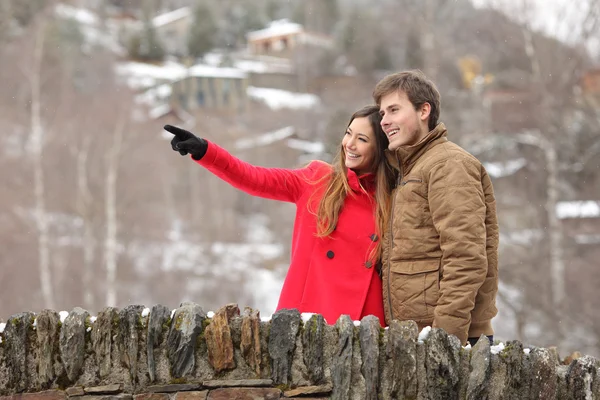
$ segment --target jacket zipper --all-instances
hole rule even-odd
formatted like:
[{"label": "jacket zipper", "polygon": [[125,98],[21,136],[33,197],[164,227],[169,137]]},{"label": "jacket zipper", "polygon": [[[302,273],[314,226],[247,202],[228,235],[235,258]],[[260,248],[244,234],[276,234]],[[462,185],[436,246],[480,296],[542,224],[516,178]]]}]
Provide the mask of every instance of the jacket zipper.
[{"label": "jacket zipper", "polygon": [[416,178],[411,178],[405,181],[400,182],[401,186],[405,186],[407,183],[412,182],[418,183],[422,183],[422,179]]},{"label": "jacket zipper", "polygon": [[390,214],[390,222],[389,245],[389,249],[387,262],[388,270],[387,288],[388,300],[388,305],[390,312],[390,324],[394,319],[391,296],[391,258],[393,247],[393,220],[394,212],[395,200],[397,193],[398,188],[402,182],[403,174],[403,168],[396,152],[396,156],[399,164],[400,169],[400,173],[397,180],[397,185],[396,189],[392,198],[392,202]]}]

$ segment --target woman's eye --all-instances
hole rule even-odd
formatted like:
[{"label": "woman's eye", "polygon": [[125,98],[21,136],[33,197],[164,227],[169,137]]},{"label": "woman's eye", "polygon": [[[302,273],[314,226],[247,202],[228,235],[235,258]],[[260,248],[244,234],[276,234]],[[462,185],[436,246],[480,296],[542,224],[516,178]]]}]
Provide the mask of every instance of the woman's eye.
[{"label": "woman's eye", "polygon": [[368,142],[363,138],[358,139],[361,140],[363,142]]}]

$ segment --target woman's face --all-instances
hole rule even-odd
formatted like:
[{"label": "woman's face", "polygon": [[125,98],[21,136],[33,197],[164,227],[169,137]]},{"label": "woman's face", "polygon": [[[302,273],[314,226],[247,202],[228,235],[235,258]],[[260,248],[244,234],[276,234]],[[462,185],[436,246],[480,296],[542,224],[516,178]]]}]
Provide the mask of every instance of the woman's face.
[{"label": "woman's face", "polygon": [[374,167],[373,162],[375,158],[376,144],[373,130],[369,121],[368,117],[360,117],[354,119],[347,128],[342,143],[342,148],[345,165],[359,175],[373,171]]}]

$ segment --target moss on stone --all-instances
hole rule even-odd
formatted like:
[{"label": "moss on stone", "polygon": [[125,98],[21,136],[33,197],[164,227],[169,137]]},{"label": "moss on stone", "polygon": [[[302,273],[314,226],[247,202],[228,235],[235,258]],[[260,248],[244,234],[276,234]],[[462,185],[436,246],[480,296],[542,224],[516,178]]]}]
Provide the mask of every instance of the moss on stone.
[{"label": "moss on stone", "polygon": [[382,346],[384,342],[385,330],[385,328],[381,327],[380,326],[379,333],[379,340],[378,342],[379,346]]},{"label": "moss on stone", "polygon": [[183,314],[181,313],[179,314],[178,314],[174,321],[175,325],[175,329],[180,330],[183,322]]},{"label": "moss on stone", "polygon": [[162,330],[163,332],[167,330],[167,331],[169,330],[171,325],[172,319],[170,317],[166,319],[166,320],[162,325]]},{"label": "moss on stone", "polygon": [[275,385],[275,387],[283,392],[287,391],[291,389],[292,389],[291,385],[287,384],[278,384],[280,385]]}]

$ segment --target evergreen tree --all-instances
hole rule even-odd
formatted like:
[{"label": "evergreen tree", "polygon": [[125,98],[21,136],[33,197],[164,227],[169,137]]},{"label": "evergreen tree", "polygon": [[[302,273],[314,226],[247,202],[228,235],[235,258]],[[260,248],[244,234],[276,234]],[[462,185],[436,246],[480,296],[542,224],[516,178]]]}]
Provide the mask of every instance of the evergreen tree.
[{"label": "evergreen tree", "polygon": [[130,57],[146,61],[162,61],[164,57],[165,52],[162,44],[157,36],[154,26],[149,22],[145,22],[143,31],[139,34],[136,34],[131,37],[128,48]]},{"label": "evergreen tree", "polygon": [[293,13],[293,20],[303,25],[307,30],[331,35],[339,18],[339,10],[337,0],[304,0],[296,3]]},{"label": "evergreen tree", "polygon": [[424,66],[423,51],[421,48],[421,44],[418,32],[411,28],[408,33],[406,45],[406,61],[408,68],[415,69],[423,69]]},{"label": "evergreen tree", "polygon": [[190,56],[198,58],[202,56],[214,47],[217,31],[217,27],[215,23],[215,19],[210,8],[204,3],[204,2],[200,2],[194,10],[194,16],[188,37],[188,52]]},{"label": "evergreen tree", "polygon": [[379,43],[375,49],[375,56],[374,65],[375,69],[382,70],[388,70],[393,69],[393,64],[387,47],[385,43]]},{"label": "evergreen tree", "polygon": [[20,0],[9,0],[9,6],[12,16],[21,26],[25,26],[29,24],[38,12],[43,11],[45,4],[44,0],[30,0],[26,1]]}]

